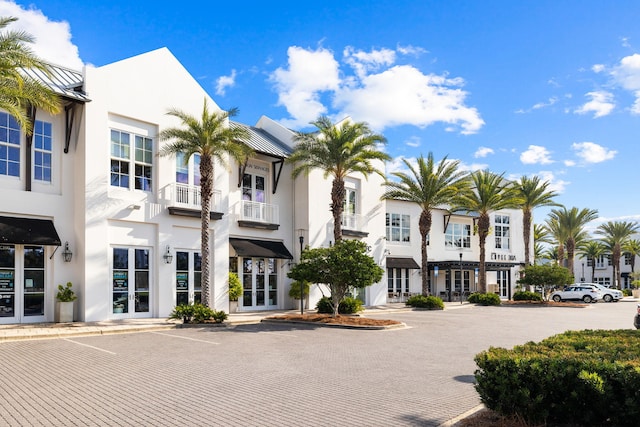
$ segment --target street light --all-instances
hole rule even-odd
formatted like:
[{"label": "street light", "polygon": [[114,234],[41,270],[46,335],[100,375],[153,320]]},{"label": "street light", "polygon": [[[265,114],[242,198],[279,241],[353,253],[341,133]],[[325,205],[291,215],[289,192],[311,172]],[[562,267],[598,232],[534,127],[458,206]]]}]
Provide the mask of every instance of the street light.
[{"label": "street light", "polygon": [[[301,315],[305,314],[304,313],[304,299],[305,301],[304,290],[305,282],[304,280],[300,280],[300,307]],[[301,234],[299,237],[300,249],[300,262],[303,249],[304,241],[304,235]]]},{"label": "street light", "polygon": [[583,261],[582,263],[582,271],[581,282],[584,282],[585,280],[584,269],[585,265]]},{"label": "street light", "polygon": [[459,254],[460,264],[459,263],[460,271],[460,302],[462,305],[463,301],[463,278],[462,263],[462,259],[463,255],[461,251]]}]

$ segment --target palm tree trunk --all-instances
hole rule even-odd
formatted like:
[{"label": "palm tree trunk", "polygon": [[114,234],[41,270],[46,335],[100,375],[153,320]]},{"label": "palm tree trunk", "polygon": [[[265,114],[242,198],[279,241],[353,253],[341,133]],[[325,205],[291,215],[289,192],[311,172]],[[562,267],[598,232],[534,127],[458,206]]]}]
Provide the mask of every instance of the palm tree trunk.
[{"label": "palm tree trunk", "polygon": [[614,279],[616,283],[614,283],[614,287],[620,290],[621,276],[620,266],[621,254],[621,250],[620,246],[616,244],[614,247],[613,255],[614,273]]},{"label": "palm tree trunk", "polygon": [[523,238],[525,246],[525,254],[524,252],[525,257],[524,262],[525,260],[525,266],[531,265],[530,258],[530,235],[531,227],[532,215],[530,210],[526,209],[523,214]]},{"label": "palm tree trunk", "polygon": [[486,268],[485,264],[486,248],[486,238],[488,235],[490,227],[490,219],[489,215],[482,214],[478,221],[479,249],[480,247],[479,262],[479,266],[478,291],[481,293],[486,293],[487,289],[486,278]]},{"label": "palm tree trunk", "polygon": [[421,277],[422,295],[427,296],[431,293],[429,291],[428,274],[429,276],[428,263],[427,238],[430,230],[432,221],[431,212],[422,210],[419,221],[419,229],[421,236],[421,265],[422,273]]},{"label": "palm tree trunk", "polygon": [[569,271],[574,277],[575,279],[574,268],[574,259],[575,245],[575,241],[573,237],[569,237],[566,242],[567,262],[567,267]]},{"label": "palm tree trunk", "polygon": [[203,154],[201,157],[200,167],[201,179],[200,183],[201,191],[201,260],[202,264],[201,269],[201,301],[204,306],[210,307],[210,263],[210,235],[209,231],[210,217],[210,208],[213,188],[212,184],[213,178],[213,163],[211,157]]},{"label": "palm tree trunk", "polygon": [[337,178],[333,180],[331,196],[332,202],[331,208],[334,224],[334,239],[336,243],[342,239],[342,216],[344,209],[344,202],[346,193],[344,180]]}]

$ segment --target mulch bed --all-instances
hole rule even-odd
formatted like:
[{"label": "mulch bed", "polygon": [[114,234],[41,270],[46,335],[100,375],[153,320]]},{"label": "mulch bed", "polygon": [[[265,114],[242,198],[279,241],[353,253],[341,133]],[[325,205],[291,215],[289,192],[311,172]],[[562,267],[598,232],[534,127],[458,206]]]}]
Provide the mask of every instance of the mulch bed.
[{"label": "mulch bed", "polygon": [[340,315],[333,317],[328,314],[319,314],[311,313],[309,314],[291,314],[267,317],[266,319],[271,320],[296,321],[330,324],[354,326],[384,326],[399,325],[403,323],[398,321],[385,319],[375,319],[357,316]]}]

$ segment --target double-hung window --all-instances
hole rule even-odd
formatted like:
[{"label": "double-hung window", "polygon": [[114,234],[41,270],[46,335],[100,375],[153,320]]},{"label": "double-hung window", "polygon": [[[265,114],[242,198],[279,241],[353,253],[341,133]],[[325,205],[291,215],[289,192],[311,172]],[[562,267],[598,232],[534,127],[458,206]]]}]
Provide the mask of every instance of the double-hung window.
[{"label": "double-hung window", "polygon": [[34,170],[34,178],[35,180],[47,183],[51,183],[52,179],[52,123],[40,121],[35,121],[33,137],[34,155],[34,160],[33,164]]},{"label": "double-hung window", "polygon": [[495,215],[494,221],[495,237],[495,249],[510,249],[510,220],[509,216],[505,215]]},{"label": "double-hung window", "polygon": [[16,177],[20,177],[20,127],[15,119],[9,114],[0,111],[0,175]]},{"label": "double-hung window", "polygon": [[448,223],[445,233],[445,247],[450,248],[470,248],[471,246],[470,240],[471,234],[471,225],[467,224],[453,223]]},{"label": "double-hung window", "polygon": [[397,242],[410,243],[410,215],[391,213],[386,213],[386,239],[390,242]]},{"label": "double-hung window", "polygon": [[153,140],[147,137],[113,129],[111,131],[111,185],[117,187],[147,191],[152,191],[153,159]]}]

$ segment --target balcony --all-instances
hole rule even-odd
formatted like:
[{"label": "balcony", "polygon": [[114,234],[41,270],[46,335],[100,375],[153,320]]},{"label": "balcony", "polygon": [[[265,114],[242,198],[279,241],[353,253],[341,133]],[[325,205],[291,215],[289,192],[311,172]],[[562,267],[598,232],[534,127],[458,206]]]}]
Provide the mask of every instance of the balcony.
[{"label": "balcony", "polygon": [[[175,183],[169,186],[169,205],[168,209],[170,214],[174,215],[196,217],[200,218],[201,206],[201,191],[200,186],[196,186],[178,183]],[[212,195],[210,209],[210,218],[214,220],[221,219],[223,214],[220,207],[221,201],[221,192],[218,190],[214,190]]]},{"label": "balcony", "polygon": [[343,235],[347,236],[356,237],[367,237],[369,233],[364,231],[367,225],[367,218],[357,214],[343,213],[341,222]]},{"label": "balcony", "polygon": [[279,206],[265,203],[243,200],[240,202],[240,211],[238,217],[238,224],[242,227],[258,228],[272,230],[277,230],[279,227]]}]

